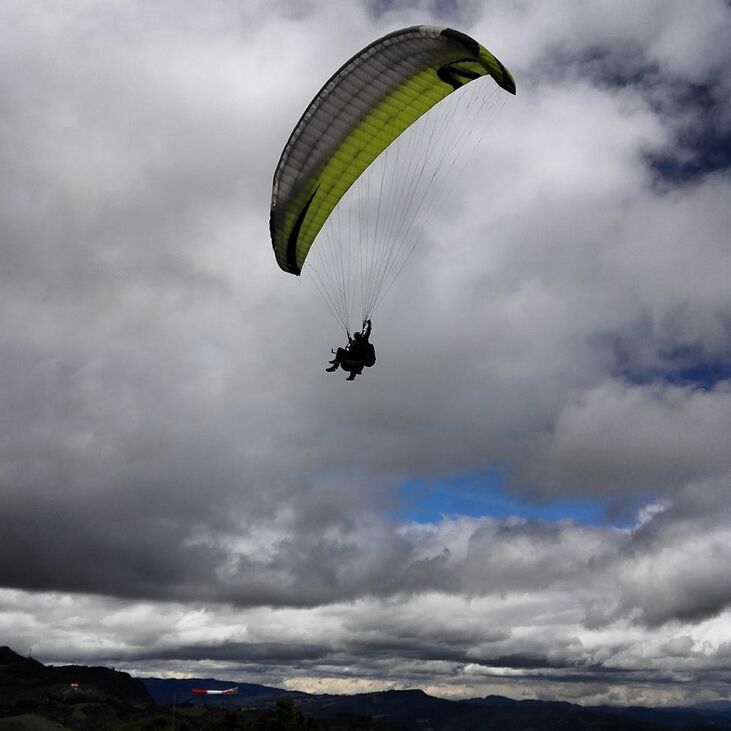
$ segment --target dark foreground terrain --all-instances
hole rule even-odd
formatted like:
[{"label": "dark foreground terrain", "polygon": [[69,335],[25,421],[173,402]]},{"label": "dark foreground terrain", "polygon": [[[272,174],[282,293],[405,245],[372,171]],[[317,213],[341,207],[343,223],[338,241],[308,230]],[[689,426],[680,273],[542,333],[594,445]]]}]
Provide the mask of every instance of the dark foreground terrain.
[{"label": "dark foreground terrain", "polygon": [[237,683],[207,679],[185,680],[137,679],[109,668],[77,666],[52,667],[19,655],[6,647],[0,647],[0,731],[170,731],[292,731],[325,729],[335,731],[560,731],[731,731],[731,704],[676,709],[586,708],[566,703],[512,700],[493,696],[465,701],[451,701],[432,697],[421,691],[391,691],[350,696],[311,695],[251,684],[238,684],[239,692],[234,696],[197,697],[192,703],[192,687],[223,688]]}]

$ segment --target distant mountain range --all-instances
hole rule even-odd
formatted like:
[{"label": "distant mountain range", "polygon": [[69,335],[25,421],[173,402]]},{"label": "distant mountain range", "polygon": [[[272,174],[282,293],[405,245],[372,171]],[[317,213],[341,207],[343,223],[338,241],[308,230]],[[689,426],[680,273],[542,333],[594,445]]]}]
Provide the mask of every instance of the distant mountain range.
[{"label": "distant mountain range", "polygon": [[[567,731],[731,731],[731,702],[716,702],[686,708],[596,707],[589,708],[564,702],[518,701],[498,696],[455,701],[432,697],[420,690],[392,691],[352,695],[315,695],[254,684],[208,678],[184,679],[133,678],[129,674],[102,667],[71,666],[53,667],[19,655],[6,647],[0,647],[0,731],[46,728],[44,719],[55,722],[53,728],[92,731],[102,728],[123,730],[143,728],[139,724],[154,718],[167,729],[176,713],[181,728],[198,729],[223,727],[241,729],[379,729],[383,731],[481,731],[488,728],[503,731]],[[222,690],[237,687],[236,695],[194,696],[192,689]],[[286,710],[288,721],[284,726],[277,721]]]},{"label": "distant mountain range", "polygon": [[[156,703],[167,704],[190,701],[202,704],[230,707],[265,707],[271,705],[279,698],[303,699],[314,697],[302,692],[285,690],[261,685],[218,680],[211,678],[173,679],[164,679],[153,677],[141,677],[137,679],[143,684],[150,696]],[[238,690],[235,695],[205,697],[193,695],[193,690],[202,688],[214,690],[224,690],[235,686]]]},{"label": "distant mountain range", "polygon": [[465,731],[487,728],[486,722],[503,731],[514,729],[600,729],[628,731],[682,729],[697,731],[702,729],[731,730],[731,702],[722,701],[690,707],[662,708],[602,706],[588,707],[568,703],[531,700],[518,701],[499,696],[453,701],[432,697],[420,690],[390,691],[351,695],[315,695],[260,685],[208,678],[180,679],[139,678],[158,704],[191,699],[192,688],[223,689],[238,686],[238,693],[232,696],[203,698],[196,698],[195,702],[222,707],[268,708],[280,698],[292,699],[309,717],[322,718],[350,715],[380,719],[408,731],[424,731],[427,727],[437,731]]}]

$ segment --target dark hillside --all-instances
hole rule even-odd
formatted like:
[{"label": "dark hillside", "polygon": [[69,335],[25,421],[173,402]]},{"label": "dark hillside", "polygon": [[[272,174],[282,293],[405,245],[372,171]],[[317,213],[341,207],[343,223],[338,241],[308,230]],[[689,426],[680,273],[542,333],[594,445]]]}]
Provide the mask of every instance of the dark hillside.
[{"label": "dark hillside", "polygon": [[146,678],[145,682],[158,698],[172,694],[176,703],[155,703],[141,681],[125,673],[101,667],[72,666],[52,667],[19,655],[6,647],[0,648],[0,731],[43,731],[53,728],[81,731],[165,731],[173,726],[178,731],[210,731],[223,728],[233,731],[355,731],[482,731],[489,729],[508,731],[717,731],[731,729],[727,704],[682,709],[588,708],[568,703],[512,700],[495,696],[459,702],[432,697],[420,690],[392,691],[345,696],[296,693],[250,684],[238,684],[239,696],[217,696],[226,703],[201,703],[189,693],[192,687],[220,688],[237,684],[213,679],[174,681]]},{"label": "dark hillside", "polygon": [[516,701],[495,696],[467,701],[454,701],[432,697],[420,690],[390,691],[349,696],[313,696],[299,703],[305,713],[316,718],[331,717],[339,713],[349,713],[367,716],[409,731],[483,731],[488,728],[503,731],[639,731],[677,731],[682,728],[695,731],[717,731],[731,727],[706,721],[693,726],[675,724],[673,718],[637,718],[571,704],[536,701]]},{"label": "dark hillside", "polygon": [[45,665],[31,658],[22,657],[7,647],[0,647],[0,715],[5,717],[32,709],[38,703],[55,701],[69,703],[84,699],[97,702],[104,700],[146,705],[153,703],[143,684],[126,673],[103,667],[67,666],[57,667]]}]

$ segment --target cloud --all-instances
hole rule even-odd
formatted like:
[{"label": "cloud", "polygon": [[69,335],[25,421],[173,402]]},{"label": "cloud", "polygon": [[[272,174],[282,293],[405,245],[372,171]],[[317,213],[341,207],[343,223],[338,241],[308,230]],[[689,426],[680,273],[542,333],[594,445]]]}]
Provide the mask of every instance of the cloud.
[{"label": "cloud", "polygon": [[666,489],[674,485],[679,487],[698,477],[711,477],[728,474],[731,465],[726,446],[731,420],[731,395],[725,385],[706,391],[669,385],[644,387],[610,381],[582,394],[574,404],[568,404],[559,416],[545,449],[545,460],[534,476],[535,483],[546,484],[554,480],[569,481],[583,491],[588,484],[603,486],[608,492],[653,490],[659,485]]},{"label": "cloud", "polygon": [[[294,684],[299,677],[307,688],[311,678],[339,676],[391,682],[397,688],[440,681],[451,695],[473,695],[490,683],[513,695],[538,692],[543,697],[559,697],[569,687],[582,698],[606,699],[598,685],[624,691],[626,699],[664,701],[663,684],[683,675],[697,697],[711,697],[724,672],[731,588],[726,580],[729,539],[727,511],[717,511],[709,518],[710,495],[725,494],[726,482],[689,487],[672,506],[647,513],[632,529],[586,528],[572,523],[547,524],[519,520],[463,519],[399,528],[401,540],[411,546],[410,559],[419,572],[396,585],[362,583],[360,593],[344,601],[327,601],[329,592],[344,596],[354,558],[332,551],[313,554],[325,563],[319,573],[344,582],[322,593],[319,604],[302,594],[302,566],[293,564],[288,577],[276,551],[264,576],[276,576],[283,593],[290,589],[289,608],[215,602],[128,602],[90,597],[3,591],[0,629],[17,648],[36,644],[35,636],[45,636],[35,655],[47,661],[68,661],[69,657],[99,659],[143,673],[172,672]],[[365,555],[378,541],[371,539],[360,549]],[[250,596],[256,594],[258,577],[250,579]],[[391,565],[401,567],[406,559],[390,557]],[[647,691],[647,684],[657,684],[655,696]],[[315,575],[312,592],[320,585]]]},{"label": "cloud", "polygon": [[[709,363],[727,363],[731,304],[728,285],[729,175],[722,165],[709,166],[694,127],[728,133],[728,5],[709,1],[700,15],[679,2],[565,4],[284,2],[75,5],[5,3],[1,11],[3,116],[0,122],[0,496],[0,632],[20,651],[43,642],[43,660],[106,662],[154,672],[219,672],[311,687],[326,682],[421,684],[451,694],[507,691],[556,697],[556,682],[572,698],[663,701],[673,671],[690,673],[694,697],[714,697],[728,649],[727,521],[729,404],[727,383],[688,376]],[[283,144],[307,102],[344,58],[393,27],[423,22],[454,24],[484,41],[515,73],[519,90],[490,121],[489,133],[457,181],[450,211],[424,227],[420,247],[373,323],[379,364],[354,385],[321,372],[338,332],[307,282],[283,275],[274,264],[267,225],[271,177]],[[508,519],[446,517],[425,526],[393,518],[399,483],[417,477],[436,481],[498,464],[524,500],[608,496],[625,512],[644,505],[642,517],[626,528]],[[684,175],[665,175],[670,160]]]}]

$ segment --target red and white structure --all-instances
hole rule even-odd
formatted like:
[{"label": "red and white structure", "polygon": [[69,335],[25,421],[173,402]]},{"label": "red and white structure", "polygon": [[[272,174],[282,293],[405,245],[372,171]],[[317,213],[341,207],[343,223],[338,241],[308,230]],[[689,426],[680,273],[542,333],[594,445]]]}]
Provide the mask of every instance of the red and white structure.
[{"label": "red and white structure", "polygon": [[235,695],[238,691],[238,687],[232,687],[227,689],[200,689],[196,688],[192,689],[191,693],[198,695]]}]

